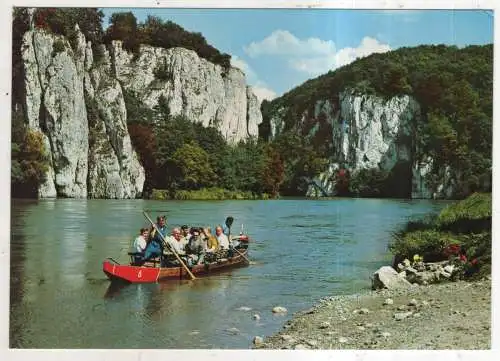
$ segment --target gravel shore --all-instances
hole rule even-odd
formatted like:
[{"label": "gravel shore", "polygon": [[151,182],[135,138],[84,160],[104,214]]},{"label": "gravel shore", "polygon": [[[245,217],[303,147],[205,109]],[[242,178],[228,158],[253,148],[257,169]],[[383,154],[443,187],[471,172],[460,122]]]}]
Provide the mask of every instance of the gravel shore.
[{"label": "gravel shore", "polygon": [[388,290],[372,291],[365,294],[327,297],[311,309],[298,313],[286,324],[281,332],[263,340],[257,340],[256,349],[479,349],[489,349],[491,344],[491,282],[489,278],[474,282],[461,281],[413,287],[402,291]]}]

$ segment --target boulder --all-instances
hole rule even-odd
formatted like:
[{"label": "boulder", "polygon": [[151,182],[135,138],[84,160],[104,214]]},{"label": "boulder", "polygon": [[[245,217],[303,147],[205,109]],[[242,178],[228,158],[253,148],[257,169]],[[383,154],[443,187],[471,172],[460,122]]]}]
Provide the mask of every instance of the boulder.
[{"label": "boulder", "polygon": [[372,278],[372,289],[379,289],[383,288],[392,289],[401,289],[410,288],[411,286],[410,282],[401,277],[399,277],[397,272],[392,267],[388,266],[384,266],[375,272]]},{"label": "boulder", "polygon": [[286,313],[287,311],[287,309],[281,306],[277,306],[272,309],[273,314],[274,313]]},{"label": "boulder", "polygon": [[256,345],[262,344],[263,342],[263,338],[260,336],[255,336],[253,340],[253,343]]}]

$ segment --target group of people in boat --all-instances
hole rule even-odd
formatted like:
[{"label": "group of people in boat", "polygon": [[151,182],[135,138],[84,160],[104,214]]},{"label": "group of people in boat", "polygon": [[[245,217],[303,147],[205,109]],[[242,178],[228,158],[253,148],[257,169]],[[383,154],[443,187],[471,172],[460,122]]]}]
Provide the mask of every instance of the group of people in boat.
[{"label": "group of people in boat", "polygon": [[174,252],[189,266],[212,261],[222,258],[228,257],[232,257],[236,244],[235,240],[229,240],[227,233],[227,229],[221,225],[216,226],[215,231],[215,235],[212,234],[210,227],[188,227],[186,224],[181,227],[174,227],[168,236],[168,230],[166,224],[166,218],[163,216],[158,216],[156,226],[149,228],[141,228],[139,234],[135,239],[133,243],[133,261],[134,265],[142,265],[149,260],[161,258],[161,267],[178,266],[179,262],[175,256]]}]

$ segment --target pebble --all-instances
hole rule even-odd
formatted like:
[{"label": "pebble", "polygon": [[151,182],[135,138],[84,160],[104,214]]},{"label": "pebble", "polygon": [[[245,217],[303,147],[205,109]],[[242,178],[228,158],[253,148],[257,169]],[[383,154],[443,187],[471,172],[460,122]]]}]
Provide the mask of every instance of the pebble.
[{"label": "pebble", "polygon": [[421,314],[417,312],[418,313],[413,314],[413,317],[418,318],[422,315]]},{"label": "pebble", "polygon": [[338,340],[339,343],[347,343],[349,340],[345,337],[340,337]]},{"label": "pebble", "polygon": [[407,308],[407,306],[405,305],[400,305],[402,306],[398,306],[397,309],[400,310],[406,310]]},{"label": "pebble", "polygon": [[330,327],[330,323],[326,321],[322,322],[319,326],[320,329],[325,329]]},{"label": "pebble", "polygon": [[263,338],[260,336],[255,336],[253,340],[253,343],[256,345],[262,344],[263,342]]},{"label": "pebble", "polygon": [[374,324],[370,323],[366,323],[364,326],[367,328],[371,328],[374,327]]},{"label": "pebble", "polygon": [[403,313],[396,313],[394,314],[394,318],[399,321],[405,319],[413,314],[411,313],[413,312],[405,312]]},{"label": "pebble", "polygon": [[272,309],[273,314],[274,313],[286,313],[287,311],[287,309],[281,306],[277,306]]},{"label": "pebble", "polygon": [[236,310],[243,311],[248,311],[252,310],[252,308],[244,306],[240,307]]},{"label": "pebble", "polygon": [[229,328],[231,329],[227,329],[227,333],[228,332],[232,334],[238,334],[240,332],[239,329],[235,328]]},{"label": "pebble", "polygon": [[386,338],[391,336],[391,333],[387,332],[382,332],[381,335],[382,337]]},{"label": "pebble", "polygon": [[364,331],[365,329],[365,327],[363,326],[358,326],[357,329],[361,331]]},{"label": "pebble", "polygon": [[362,308],[359,310],[359,314],[368,314],[370,312],[369,309],[366,308]]},{"label": "pebble", "polygon": [[423,306],[428,306],[429,304],[429,302],[424,300],[422,303]]},{"label": "pebble", "polygon": [[415,299],[411,299],[408,304],[410,306],[417,306],[418,304],[417,300]]},{"label": "pebble", "polygon": [[318,345],[318,341],[314,340],[310,340],[306,341],[307,344],[312,347],[316,347]]},{"label": "pebble", "polygon": [[383,305],[392,305],[394,303],[393,299],[389,298],[388,298],[384,301]]},{"label": "pebble", "polygon": [[252,316],[254,320],[260,320],[260,318],[261,318],[259,314],[255,314]]},{"label": "pebble", "polygon": [[288,335],[281,335],[281,339],[284,341],[289,342],[291,343],[295,341],[295,340],[292,336]]}]

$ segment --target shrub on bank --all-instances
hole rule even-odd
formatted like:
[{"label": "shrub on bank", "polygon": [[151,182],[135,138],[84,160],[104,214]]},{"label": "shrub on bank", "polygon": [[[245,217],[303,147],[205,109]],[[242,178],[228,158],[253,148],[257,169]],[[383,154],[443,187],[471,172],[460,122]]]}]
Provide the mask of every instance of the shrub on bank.
[{"label": "shrub on bank", "polygon": [[247,191],[232,191],[221,188],[213,187],[211,188],[204,188],[197,190],[179,190],[171,192],[165,190],[153,189],[151,199],[160,200],[174,199],[175,200],[226,200],[230,199],[235,200],[262,199],[269,199],[269,195],[264,193],[262,194],[257,194]]},{"label": "shrub on bank", "polygon": [[456,259],[464,277],[481,276],[491,272],[491,250],[492,246],[491,229],[491,194],[475,193],[466,199],[447,207],[433,220],[429,217],[419,221],[412,220],[407,223],[403,230],[397,232],[389,245],[389,249],[394,256],[395,265],[406,258],[411,259],[415,254],[422,255],[426,261],[432,262],[450,259]]}]

